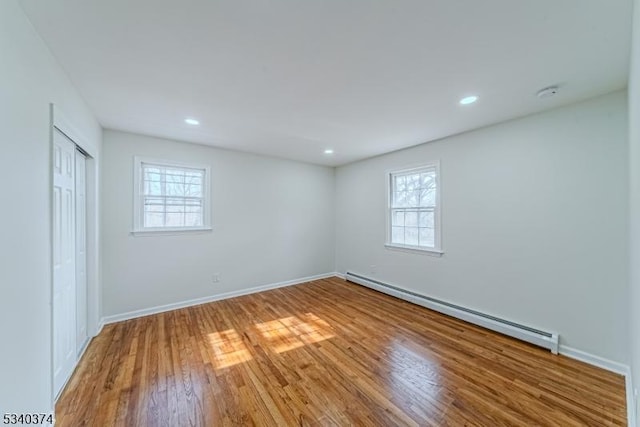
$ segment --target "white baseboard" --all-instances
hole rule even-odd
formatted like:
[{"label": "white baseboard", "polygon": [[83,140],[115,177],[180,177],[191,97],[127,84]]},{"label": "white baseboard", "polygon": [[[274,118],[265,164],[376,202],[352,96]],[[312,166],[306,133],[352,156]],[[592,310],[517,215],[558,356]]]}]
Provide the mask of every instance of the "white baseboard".
[{"label": "white baseboard", "polygon": [[311,276],[275,283],[234,291],[188,300],[159,306],[142,309],[114,315],[106,316],[101,319],[99,331],[103,325],[155,314],[207,303],[222,300],[269,290],[303,283],[326,278],[333,277],[337,274],[332,272],[323,274]]},{"label": "white baseboard", "polygon": [[628,427],[637,427],[636,419],[636,402],[635,391],[633,382],[633,378],[631,370],[628,371],[625,377],[627,410],[628,423]]},{"label": "white baseboard", "polygon": [[98,324],[97,329],[94,335],[94,337],[100,334],[102,331],[104,327],[105,323],[105,317],[101,318]]},{"label": "white baseboard", "polygon": [[615,373],[626,376],[629,372],[629,368],[627,365],[617,362],[598,356],[561,344],[559,345],[559,354],[572,358]]},{"label": "white baseboard", "polygon": [[345,275],[344,273],[336,272],[333,273],[334,276],[344,280],[346,276]]},{"label": "white baseboard", "polygon": [[87,338],[83,344],[83,345],[77,357],[77,364],[81,360],[85,353],[91,341],[92,337],[87,337]]}]

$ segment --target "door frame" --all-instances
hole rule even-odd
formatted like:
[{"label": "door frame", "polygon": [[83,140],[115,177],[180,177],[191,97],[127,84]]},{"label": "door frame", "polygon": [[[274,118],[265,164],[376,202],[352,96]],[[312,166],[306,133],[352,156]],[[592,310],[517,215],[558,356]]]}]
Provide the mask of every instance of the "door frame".
[{"label": "door frame", "polygon": [[[65,135],[86,153],[86,199],[87,275],[87,332],[89,337],[97,336],[101,328],[101,292],[99,270],[99,178],[99,152],[96,146],[81,133],[65,115],[58,106],[52,103],[50,107],[50,130],[49,139],[50,155],[49,186],[50,246],[50,255],[53,256],[53,167],[53,140],[56,129]],[[53,316],[53,261],[51,257],[51,282],[49,288],[50,314],[50,389],[52,406],[55,407],[56,396],[53,380],[54,367]],[[76,364],[79,360],[86,347],[77,355]]]},{"label": "door frame", "polygon": [[[87,211],[86,188],[86,172],[87,156],[81,148],[76,145],[74,154],[75,172],[75,247],[76,297],[76,341],[75,351],[76,357],[83,353],[88,344],[90,335],[88,325],[88,297],[87,292],[88,288],[87,273],[87,236],[86,211]],[[81,326],[83,330],[82,336],[79,335]],[[83,281],[80,274],[80,272],[84,277]],[[78,305],[79,300],[84,302]],[[81,325],[80,319],[84,319]]]}]

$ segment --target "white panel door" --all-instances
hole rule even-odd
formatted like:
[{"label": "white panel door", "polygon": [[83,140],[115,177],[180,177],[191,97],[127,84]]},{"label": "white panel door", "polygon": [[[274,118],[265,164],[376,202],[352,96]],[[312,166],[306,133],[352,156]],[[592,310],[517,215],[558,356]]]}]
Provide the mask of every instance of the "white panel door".
[{"label": "white panel door", "polygon": [[83,154],[76,150],[75,157],[75,194],[76,210],[75,214],[76,232],[76,331],[76,353],[79,354],[84,347],[88,339],[87,328],[87,268],[86,239],[86,158]]},{"label": "white panel door", "polygon": [[76,305],[75,266],[76,262],[75,243],[75,144],[59,131],[54,130],[53,151],[53,299],[53,333],[54,395],[58,394],[71,374],[75,365],[76,357]]}]

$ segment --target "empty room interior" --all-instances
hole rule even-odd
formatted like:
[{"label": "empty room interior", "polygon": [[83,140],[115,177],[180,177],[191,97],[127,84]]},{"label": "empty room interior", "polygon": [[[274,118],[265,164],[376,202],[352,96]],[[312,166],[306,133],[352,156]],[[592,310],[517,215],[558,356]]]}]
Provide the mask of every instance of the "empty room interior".
[{"label": "empty room interior", "polygon": [[640,0],[486,1],[458,0],[244,1],[222,0],[1,0],[0,5],[0,175],[6,184],[0,218],[0,414],[2,425],[111,426],[640,426]]}]

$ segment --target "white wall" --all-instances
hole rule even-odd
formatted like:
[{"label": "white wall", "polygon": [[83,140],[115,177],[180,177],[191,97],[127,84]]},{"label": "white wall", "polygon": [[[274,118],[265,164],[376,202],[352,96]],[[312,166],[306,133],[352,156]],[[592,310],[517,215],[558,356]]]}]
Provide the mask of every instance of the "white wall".
[{"label": "white wall", "polygon": [[[634,20],[629,87],[629,137],[630,181],[630,263],[630,305],[629,309],[630,317],[630,340],[633,378],[633,382],[636,389],[640,388],[640,0],[636,0],[634,8]],[[640,426],[640,404],[636,400],[636,416]]]},{"label": "white wall", "polygon": [[[334,271],[334,169],[249,154],[113,131],[104,131],[103,155],[103,290],[104,312],[106,316],[240,290]],[[175,161],[210,165],[212,169],[212,232],[201,234],[143,237],[131,237],[132,222],[133,156],[144,156]],[[212,283],[213,273],[220,273],[220,283]]]},{"label": "white wall", "polygon": [[[504,123],[341,167],[336,170],[336,267],[339,272],[351,271],[371,276],[371,264],[376,266],[374,277],[401,287],[545,330],[560,332],[562,344],[619,362],[627,363],[626,295],[627,291],[627,114],[625,93],[619,92],[571,106]],[[432,161],[441,160],[443,242],[444,256],[440,258],[385,249],[385,171]]]},{"label": "white wall", "polygon": [[14,0],[2,0],[0,4],[0,157],[0,176],[5,184],[0,219],[1,228],[0,251],[0,412],[48,412],[52,410],[51,391],[51,321],[50,298],[51,276],[50,247],[50,168],[49,103],[56,103],[98,152],[101,144],[101,128]]}]

